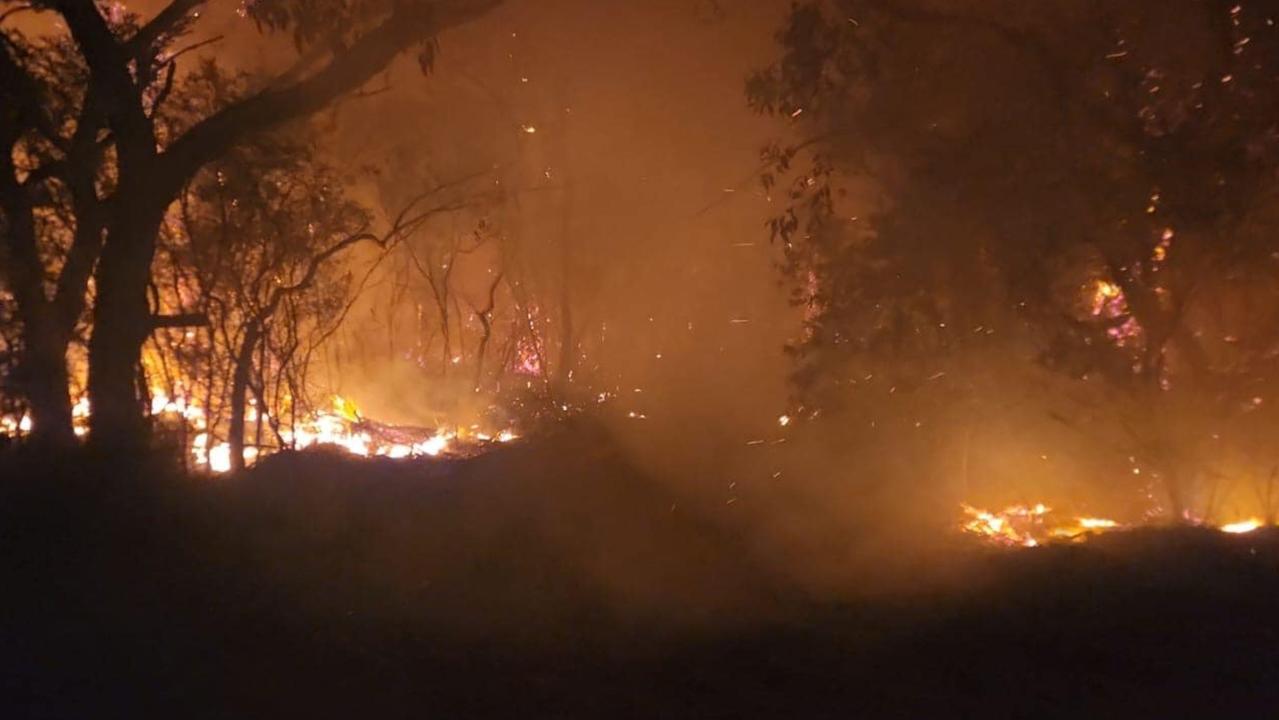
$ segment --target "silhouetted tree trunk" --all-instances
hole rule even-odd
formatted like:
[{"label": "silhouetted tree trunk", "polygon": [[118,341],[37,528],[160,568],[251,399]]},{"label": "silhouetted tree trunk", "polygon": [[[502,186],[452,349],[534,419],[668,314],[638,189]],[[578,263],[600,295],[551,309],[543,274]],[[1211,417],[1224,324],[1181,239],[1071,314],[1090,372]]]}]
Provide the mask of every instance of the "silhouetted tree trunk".
[{"label": "silhouetted tree trunk", "polygon": [[[4,232],[0,246],[0,271],[12,290],[22,326],[23,352],[20,358],[18,385],[29,405],[33,420],[33,439],[38,443],[56,446],[71,444],[74,440],[65,355],[70,332],[60,324],[56,304],[47,298],[44,286],[44,267],[39,254],[34,205],[28,188],[16,182],[14,158],[10,148],[25,131],[16,114],[6,113],[0,119],[0,225]],[[0,80],[12,80],[15,67],[0,47]],[[4,102],[6,94],[0,94],[0,103]]]},{"label": "silhouetted tree trunk", "polygon": [[247,404],[247,399],[253,356],[260,342],[261,336],[261,323],[255,320],[249,323],[237,352],[233,374],[230,401],[230,422],[228,438],[232,469],[236,471],[243,470],[246,464],[244,454],[245,446],[244,439],[246,427],[245,419]]},{"label": "silhouetted tree trunk", "polygon": [[47,321],[24,321],[26,346],[20,372],[33,422],[32,441],[39,445],[49,447],[67,447],[74,443],[74,436],[66,359],[67,338],[55,328],[47,327]]},{"label": "silhouetted tree trunk", "polygon": [[137,381],[142,345],[154,328],[146,293],[159,227],[169,200],[169,195],[156,193],[133,203],[122,203],[121,213],[104,248],[97,272],[97,297],[93,315],[93,329],[89,345],[89,392],[92,404],[91,438],[94,443],[106,447],[129,449],[146,444],[146,424]]},{"label": "silhouetted tree trunk", "polygon": [[[12,288],[23,327],[24,346],[19,368],[19,384],[31,409],[34,425],[33,431],[37,440],[54,444],[68,443],[72,440],[71,406],[67,388],[65,357],[65,342],[59,343],[52,305],[44,295],[42,266],[36,251],[34,218],[30,205],[21,201],[20,190],[11,185],[4,188],[5,250],[6,276]],[[12,159],[0,159],[0,165],[9,165],[3,170],[11,170]],[[1,182],[5,182],[10,174],[0,169]]]},{"label": "silhouetted tree trunk", "polygon": [[504,277],[504,271],[498,273],[490,285],[487,296],[487,303],[484,308],[475,311],[476,316],[482,327],[482,336],[478,343],[476,354],[476,361],[473,384],[473,388],[478,392],[482,386],[484,362],[492,334],[492,318],[496,303],[496,293]]},{"label": "silhouetted tree trunk", "polygon": [[175,0],[126,43],[115,36],[93,3],[64,0],[55,4],[90,69],[91,87],[112,101],[106,110],[107,124],[114,134],[119,185],[114,198],[116,213],[109,224],[97,272],[97,299],[90,348],[91,439],[99,446],[131,449],[145,441],[145,423],[135,378],[142,346],[152,327],[146,292],[158,231],[166,209],[185,185],[202,167],[248,136],[312,114],[359,87],[409,47],[429,40],[446,28],[469,21],[498,5],[499,0],[478,0],[474,3],[420,6],[400,2],[383,22],[354,40],[308,77],[281,85],[268,84],[263,91],[204,118],[160,153],[153,120],[147,113],[143,84],[134,79],[154,69],[148,60],[159,55],[161,48],[151,46],[202,3],[198,0]]}]

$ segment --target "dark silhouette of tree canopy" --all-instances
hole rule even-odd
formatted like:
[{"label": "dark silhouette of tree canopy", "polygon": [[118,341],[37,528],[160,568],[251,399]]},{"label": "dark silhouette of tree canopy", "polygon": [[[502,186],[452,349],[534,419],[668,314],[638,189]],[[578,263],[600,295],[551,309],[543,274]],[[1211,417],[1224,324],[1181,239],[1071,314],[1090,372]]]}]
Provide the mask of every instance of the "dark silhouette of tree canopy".
[{"label": "dark silhouette of tree canopy", "polygon": [[1197,413],[1216,420],[1262,400],[1279,343],[1273,324],[1247,320],[1279,287],[1272,231],[1279,166],[1279,4],[1204,1],[1099,3],[982,1],[961,6],[929,0],[833,1],[797,3],[777,36],[782,54],[747,80],[747,95],[754,110],[788,120],[796,137],[763,150],[763,185],[786,202],[770,227],[784,254],[784,271],[807,310],[808,332],[795,348],[809,401],[830,397],[853,365],[891,358],[894,371],[907,373],[978,348],[1035,359],[1077,381],[1076,396],[1095,390],[1110,404],[1123,403],[1138,415],[1117,412],[1143,459],[1163,474],[1175,515],[1185,510],[1182,471],[1192,446],[1183,436],[1206,437],[1205,425],[1185,419]]},{"label": "dark silhouette of tree canopy", "polygon": [[40,437],[63,443],[72,438],[64,356],[92,289],[91,334],[88,342],[92,440],[106,447],[135,446],[146,434],[137,372],[141,346],[159,322],[146,296],[160,229],[183,189],[202,168],[253,136],[316,112],[357,89],[402,53],[415,51],[423,69],[431,68],[438,33],[472,20],[498,5],[501,0],[363,1],[260,0],[245,7],[263,30],[290,32],[300,52],[296,64],[280,76],[256,84],[257,90],[202,107],[170,109],[185,48],[177,44],[198,25],[205,0],[175,0],[149,20],[113,17],[91,0],[56,0],[28,3],[4,0],[0,15],[26,11],[57,13],[67,34],[32,39],[5,28],[0,42],[0,205],[3,209],[6,280],[14,295],[23,332],[23,382]]}]

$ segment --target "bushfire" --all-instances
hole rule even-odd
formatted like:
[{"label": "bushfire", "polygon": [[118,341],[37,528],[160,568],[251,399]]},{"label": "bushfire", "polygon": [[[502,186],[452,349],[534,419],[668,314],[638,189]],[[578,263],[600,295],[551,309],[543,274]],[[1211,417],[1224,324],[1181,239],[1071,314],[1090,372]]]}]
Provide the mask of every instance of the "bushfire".
[{"label": "bushfire", "polygon": [[[318,411],[296,423],[292,428],[281,428],[276,442],[259,446],[247,443],[244,451],[247,465],[280,449],[300,450],[320,446],[333,446],[360,457],[384,457],[395,459],[449,455],[472,456],[494,443],[505,443],[518,439],[519,435],[512,429],[491,430],[476,424],[443,426],[432,429],[389,425],[364,417],[355,403],[347,398],[335,395],[328,409]],[[189,431],[186,451],[195,466],[216,474],[226,473],[233,468],[231,446],[229,442],[212,440],[205,409],[180,394],[174,397],[160,389],[152,392],[150,410],[153,418]],[[20,417],[0,416],[0,433],[21,438],[32,430],[32,420],[28,414]],[[72,409],[76,436],[87,436],[90,411],[88,397],[81,397]],[[259,420],[257,409],[251,408],[247,417],[252,422]],[[268,416],[264,412],[260,419],[266,421]]]},{"label": "bushfire", "polygon": [[[985,544],[1003,547],[1036,547],[1058,542],[1080,542],[1098,534],[1129,529],[1137,526],[1102,517],[1065,515],[1042,503],[1009,506],[999,511],[991,511],[960,503],[964,518],[958,527],[961,531],[978,539]],[[1212,528],[1224,533],[1236,534],[1249,533],[1266,525],[1258,518],[1248,518],[1219,524],[1210,523],[1204,520],[1191,520],[1195,525]]]}]

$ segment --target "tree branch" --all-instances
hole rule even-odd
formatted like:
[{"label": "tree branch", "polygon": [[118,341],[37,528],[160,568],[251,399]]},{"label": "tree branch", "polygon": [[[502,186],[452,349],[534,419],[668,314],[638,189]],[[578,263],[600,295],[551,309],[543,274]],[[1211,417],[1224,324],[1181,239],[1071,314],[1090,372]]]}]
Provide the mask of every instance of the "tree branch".
[{"label": "tree branch", "polygon": [[201,327],[209,327],[211,323],[209,316],[205,313],[185,313],[181,314],[165,314],[151,315],[151,325],[153,329],[178,328]]},{"label": "tree branch", "polygon": [[[60,136],[44,111],[38,88],[28,72],[11,52],[23,52],[4,33],[0,33],[0,111],[7,115],[11,114],[15,122],[21,126],[34,128],[57,146]],[[15,142],[19,135],[14,135]]]},{"label": "tree branch", "polygon": [[356,90],[412,44],[428,39],[447,29],[476,18],[499,4],[503,0],[474,0],[431,4],[426,11],[413,11],[403,3],[381,24],[361,37],[316,73],[287,87],[266,90],[226,108],[198,123],[171,145],[162,158],[159,180],[171,187],[178,187],[210,160],[217,157],[246,136],[316,112],[340,96]]},{"label": "tree branch", "polygon": [[119,170],[121,178],[134,176],[134,169],[155,155],[154,125],[144,112],[140,89],[134,81],[129,69],[130,58],[92,0],[55,0],[54,6],[64,19],[91,72],[89,93],[100,97],[110,124],[116,132],[120,166]]},{"label": "tree branch", "polygon": [[154,17],[139,29],[126,43],[126,50],[132,57],[140,57],[148,53],[159,39],[166,34],[178,34],[185,30],[185,26],[194,19],[193,12],[206,3],[208,0],[174,0]]}]

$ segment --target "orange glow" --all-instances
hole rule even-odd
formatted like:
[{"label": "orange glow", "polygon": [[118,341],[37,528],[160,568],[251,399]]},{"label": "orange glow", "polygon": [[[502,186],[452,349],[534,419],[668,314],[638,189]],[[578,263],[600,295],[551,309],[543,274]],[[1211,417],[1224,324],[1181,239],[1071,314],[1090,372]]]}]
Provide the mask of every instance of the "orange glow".
[{"label": "orange glow", "polygon": [[[986,544],[1005,547],[1035,547],[1054,542],[1078,542],[1098,534],[1129,529],[1133,527],[1108,518],[1083,516],[1076,517],[1060,515],[1042,502],[1032,506],[1013,505],[996,512],[982,509],[966,504],[960,504],[965,518],[958,526],[964,533],[975,536]],[[1239,534],[1251,532],[1264,526],[1264,522],[1256,517],[1219,524],[1200,523],[1224,533]]]},{"label": "orange glow", "polygon": [[[473,454],[489,443],[510,443],[520,436],[511,428],[492,431],[481,430],[479,425],[451,430],[440,428],[420,439],[398,437],[406,432],[398,432],[395,440],[382,439],[374,429],[377,425],[361,415],[357,405],[347,397],[334,396],[329,410],[319,411],[297,423],[293,429],[280,429],[280,435],[287,447],[299,450],[322,445],[335,446],[355,456],[398,459],[456,454]],[[173,396],[163,389],[152,389],[150,407],[153,417],[170,419],[185,425],[192,433],[188,442],[188,451],[194,464],[217,474],[229,472],[233,467],[230,443],[225,441],[215,442],[211,438],[204,409],[179,391]],[[0,433],[21,437],[31,432],[34,423],[28,414],[21,417],[0,416]],[[88,435],[90,407],[87,397],[81,396],[73,406],[73,425],[76,436]],[[244,450],[247,465],[281,448],[247,445]],[[246,419],[250,422],[269,419],[267,414],[249,406],[246,410]]]},{"label": "orange glow", "polygon": [[1222,532],[1234,534],[1241,534],[1251,532],[1263,526],[1263,522],[1255,517],[1244,520],[1221,525],[1219,528]]}]

